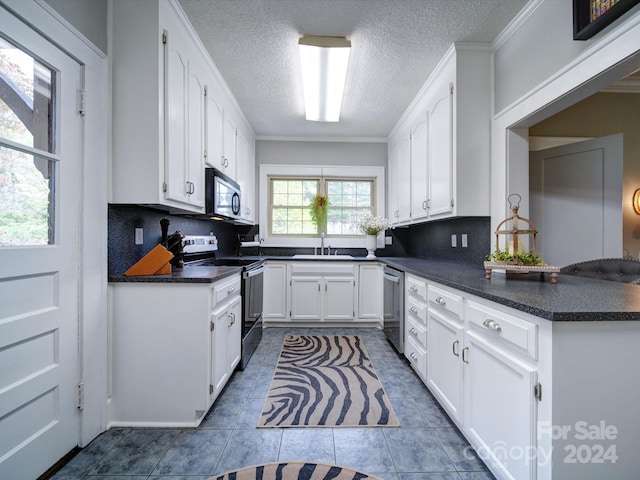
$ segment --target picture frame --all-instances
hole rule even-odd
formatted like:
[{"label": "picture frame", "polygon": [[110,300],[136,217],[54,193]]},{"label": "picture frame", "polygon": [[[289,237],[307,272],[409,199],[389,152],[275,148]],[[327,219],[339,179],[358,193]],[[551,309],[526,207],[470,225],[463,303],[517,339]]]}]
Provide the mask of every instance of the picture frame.
[{"label": "picture frame", "polygon": [[592,37],[596,34],[601,31],[636,5],[640,3],[640,0],[573,0],[573,40],[586,40]]}]

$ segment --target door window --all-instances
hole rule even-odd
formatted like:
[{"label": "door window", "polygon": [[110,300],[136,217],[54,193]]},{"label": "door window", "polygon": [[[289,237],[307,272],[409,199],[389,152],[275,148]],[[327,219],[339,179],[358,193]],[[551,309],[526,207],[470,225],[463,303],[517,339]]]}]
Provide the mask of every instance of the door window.
[{"label": "door window", "polygon": [[56,159],[54,155],[54,111],[55,72],[37,59],[0,37],[0,246],[13,246],[46,245],[54,243],[54,212]]}]

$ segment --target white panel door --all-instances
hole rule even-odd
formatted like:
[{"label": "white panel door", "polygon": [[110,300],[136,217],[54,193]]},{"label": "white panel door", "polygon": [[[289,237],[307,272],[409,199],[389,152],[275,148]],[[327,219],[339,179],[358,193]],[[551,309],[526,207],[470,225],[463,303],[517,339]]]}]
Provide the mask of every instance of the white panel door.
[{"label": "white panel door", "polygon": [[453,93],[449,85],[449,92],[437,100],[429,114],[428,146],[429,152],[429,215],[431,216],[449,213],[453,211],[453,143],[454,139],[453,124]]},{"label": "white panel door", "polygon": [[530,218],[538,229],[538,251],[547,264],[561,266],[587,260],[622,256],[622,134],[600,138],[530,153]]},{"label": "white panel door", "polygon": [[0,79],[0,236],[0,411],[0,478],[16,480],[36,478],[79,443],[79,412],[77,402],[79,371],[78,287],[79,253],[78,237],[80,208],[81,140],[82,119],[77,109],[81,85],[81,66],[0,7]]}]

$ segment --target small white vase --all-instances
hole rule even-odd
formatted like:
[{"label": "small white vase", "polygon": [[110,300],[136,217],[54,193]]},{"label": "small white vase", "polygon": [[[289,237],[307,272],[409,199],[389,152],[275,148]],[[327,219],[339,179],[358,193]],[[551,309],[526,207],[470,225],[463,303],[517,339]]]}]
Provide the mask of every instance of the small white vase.
[{"label": "small white vase", "polygon": [[367,259],[375,259],[376,257],[375,255],[375,251],[377,247],[377,235],[366,235],[366,248],[368,252]]}]

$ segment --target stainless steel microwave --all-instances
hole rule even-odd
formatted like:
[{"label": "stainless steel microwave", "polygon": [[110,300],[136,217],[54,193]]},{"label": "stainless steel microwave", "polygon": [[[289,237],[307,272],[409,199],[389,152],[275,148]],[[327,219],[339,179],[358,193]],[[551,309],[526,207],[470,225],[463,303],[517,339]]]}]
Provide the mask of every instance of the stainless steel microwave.
[{"label": "stainless steel microwave", "polygon": [[215,219],[239,219],[241,210],[241,192],[239,184],[220,171],[214,168],[205,168],[205,202],[206,214]]}]

